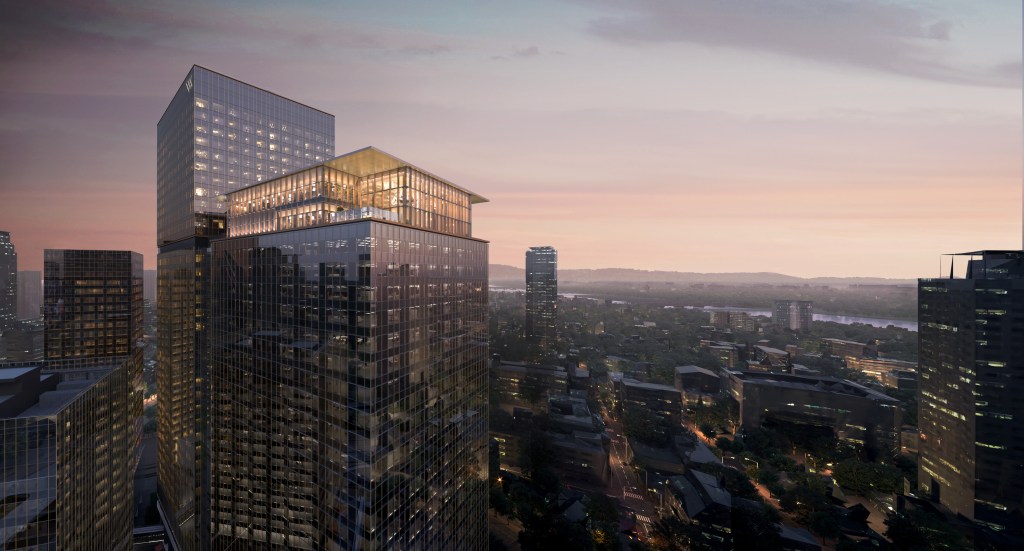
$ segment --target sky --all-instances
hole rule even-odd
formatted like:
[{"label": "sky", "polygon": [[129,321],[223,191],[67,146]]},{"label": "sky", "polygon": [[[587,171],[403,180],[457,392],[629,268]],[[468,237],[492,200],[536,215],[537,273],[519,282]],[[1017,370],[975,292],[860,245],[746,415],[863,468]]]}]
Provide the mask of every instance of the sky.
[{"label": "sky", "polygon": [[473,208],[473,234],[490,242],[490,262],[522,266],[528,246],[556,246],[561,268],[630,268],[700,272],[776,272],[799,276],[935,277],[941,253],[1022,247],[1021,3],[1015,0],[958,1],[804,0],[594,0],[399,2],[225,2],[7,0],[0,4],[0,230],[11,231],[22,269],[41,269],[43,248],[129,249],[143,253],[147,269],[156,265],[156,122],[193,63],[198,64],[336,115],[336,154],[374,145],[491,200]]}]

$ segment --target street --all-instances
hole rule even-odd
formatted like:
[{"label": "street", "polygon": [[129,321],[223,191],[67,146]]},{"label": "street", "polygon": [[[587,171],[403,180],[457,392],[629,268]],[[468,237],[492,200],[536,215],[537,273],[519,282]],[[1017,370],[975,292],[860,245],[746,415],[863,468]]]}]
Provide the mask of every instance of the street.
[{"label": "street", "polygon": [[654,504],[650,502],[650,495],[644,482],[638,475],[635,469],[629,465],[628,456],[628,445],[623,434],[620,422],[605,415],[607,429],[612,441],[612,448],[609,461],[611,473],[607,495],[621,499],[624,506],[631,510],[635,513],[639,533],[645,541],[650,538],[653,523],[659,518]]}]

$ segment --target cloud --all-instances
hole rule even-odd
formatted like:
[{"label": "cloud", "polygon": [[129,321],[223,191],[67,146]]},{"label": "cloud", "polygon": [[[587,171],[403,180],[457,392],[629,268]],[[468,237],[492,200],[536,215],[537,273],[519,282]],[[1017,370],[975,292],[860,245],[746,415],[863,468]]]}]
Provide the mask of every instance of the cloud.
[{"label": "cloud", "polygon": [[564,55],[564,52],[560,51],[542,51],[537,45],[531,45],[526,47],[519,49],[508,55],[497,55],[491,56],[491,60],[525,59],[528,59],[551,55]]},{"label": "cloud", "polygon": [[592,19],[587,29],[589,33],[612,41],[631,44],[688,43],[763,51],[827,63],[854,66],[930,80],[993,87],[1018,87],[1020,83],[1020,62],[986,67],[968,67],[951,64],[945,54],[951,42],[954,24],[920,9],[872,0],[634,0],[622,14]]}]

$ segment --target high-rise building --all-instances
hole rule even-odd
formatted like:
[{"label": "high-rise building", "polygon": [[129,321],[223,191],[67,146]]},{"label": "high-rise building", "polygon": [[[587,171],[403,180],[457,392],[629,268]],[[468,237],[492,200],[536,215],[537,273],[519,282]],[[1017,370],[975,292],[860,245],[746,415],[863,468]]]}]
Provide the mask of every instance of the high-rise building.
[{"label": "high-rise building", "polygon": [[17,317],[20,319],[36,319],[40,317],[40,308],[42,304],[42,273],[39,271],[17,271]]},{"label": "high-rise building", "polygon": [[210,539],[209,494],[210,485],[207,412],[209,397],[205,355],[208,304],[210,239],[224,235],[228,193],[330,159],[334,151],[334,116],[195,65],[183,81],[157,125],[157,234],[158,238],[157,297],[158,477],[159,507],[175,545],[184,550],[205,548]]},{"label": "high-rise building", "polygon": [[128,551],[132,546],[133,506],[133,426],[131,396],[125,391],[131,383],[130,365],[125,361],[46,373],[40,365],[0,366],[0,437],[3,452],[0,518],[0,549],[72,549],[90,551]]},{"label": "high-rise building", "polygon": [[377,149],[366,148],[301,171],[228,193],[228,238],[212,241],[210,316],[210,436],[213,549],[424,549],[475,550],[487,547],[487,243],[471,236],[471,206],[485,199]]},{"label": "high-rise building", "polygon": [[774,304],[772,320],[773,325],[794,331],[809,331],[811,327],[813,316],[813,301],[789,300],[776,300]]},{"label": "high-rise building", "polygon": [[0,331],[14,324],[17,319],[17,254],[10,237],[10,232],[0,231]]},{"label": "high-rise building", "polygon": [[99,250],[60,250],[46,249],[44,253],[44,356],[51,366],[61,364],[71,368],[97,363],[108,363],[113,358],[126,358],[136,353],[137,344],[143,337],[142,271],[143,255],[129,251]]},{"label": "high-rise building", "polygon": [[527,339],[544,348],[551,346],[555,339],[555,323],[557,307],[557,251],[551,246],[543,246],[529,248],[526,253],[526,302],[525,335]]},{"label": "high-rise building", "polygon": [[[124,405],[133,425],[127,429],[132,442],[132,471],[140,459],[143,424],[143,404],[144,392],[142,347],[144,310],[143,305],[142,254],[130,251],[106,250],[57,250],[45,249],[44,254],[43,354],[45,371],[73,374],[97,366],[123,368],[129,384],[112,391],[125,395],[118,397],[118,403]],[[123,506],[131,508],[131,501]]]},{"label": "high-rise building", "polygon": [[936,501],[955,513],[998,531],[1021,533],[1020,518],[1024,501],[1024,426],[1021,422],[1024,417],[1024,338],[1024,251],[1000,251],[990,250],[950,256],[954,259],[968,257],[966,277],[956,279],[951,266],[950,278],[919,279],[919,361],[918,418],[920,433],[919,485]]}]

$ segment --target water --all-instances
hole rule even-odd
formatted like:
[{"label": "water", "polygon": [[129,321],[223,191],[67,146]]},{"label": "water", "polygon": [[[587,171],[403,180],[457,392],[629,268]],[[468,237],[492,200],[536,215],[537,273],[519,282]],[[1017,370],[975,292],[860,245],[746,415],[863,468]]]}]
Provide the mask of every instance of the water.
[{"label": "water", "polygon": [[[918,323],[914,321],[867,317],[824,314],[813,314],[813,321],[834,322],[844,324],[850,324],[859,323],[883,328],[890,325],[916,332],[918,331]],[[724,310],[745,312],[753,316],[762,316],[771,317],[772,312],[768,310],[760,310],[725,306],[725,307],[706,306],[702,308],[687,306],[686,309],[697,309],[707,312],[718,310]],[[525,289],[518,289],[494,287],[490,287],[491,292],[508,293],[523,292]],[[584,294],[568,293],[559,293],[559,296],[567,298],[587,298],[593,300],[599,300]],[[616,304],[627,304],[623,301],[612,301]]]},{"label": "water", "polygon": [[[813,314],[813,321],[834,322],[844,324],[850,324],[859,323],[883,328],[890,325],[912,331],[918,331],[918,323],[913,321],[866,317],[823,314]],[[768,310],[759,310],[730,307],[720,307],[706,306],[700,310],[707,312],[715,310],[724,310],[745,312],[753,316],[762,316],[771,317],[772,312]]]}]

